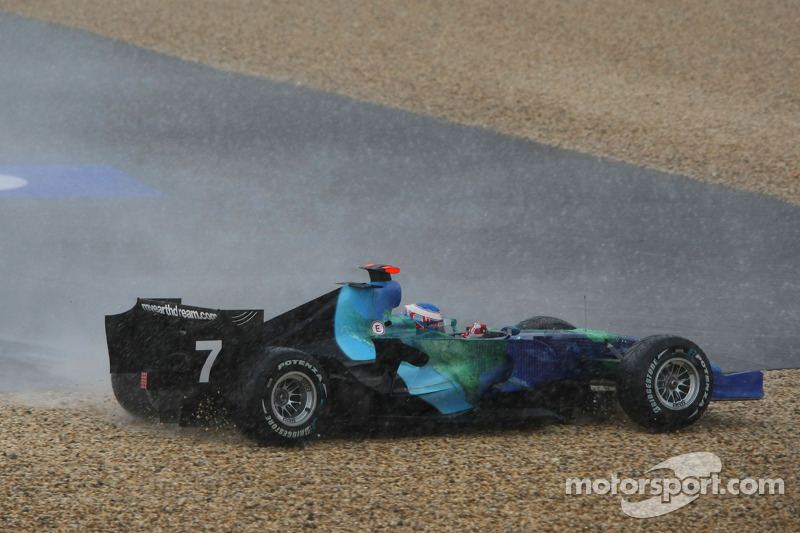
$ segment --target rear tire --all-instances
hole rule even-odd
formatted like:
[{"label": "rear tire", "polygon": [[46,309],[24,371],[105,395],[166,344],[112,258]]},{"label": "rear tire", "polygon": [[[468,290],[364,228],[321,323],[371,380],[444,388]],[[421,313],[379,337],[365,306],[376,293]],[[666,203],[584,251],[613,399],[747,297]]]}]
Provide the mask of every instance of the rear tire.
[{"label": "rear tire", "polygon": [[620,363],[617,392],[619,402],[624,412],[635,422],[645,427],[661,431],[668,431],[683,428],[697,421],[707,408],[713,392],[713,375],[710,363],[705,355],[697,345],[683,338],[667,335],[659,335],[643,339],[628,350]]},{"label": "rear tire", "polygon": [[138,373],[112,373],[111,378],[112,390],[119,404],[128,412],[140,418],[149,418],[157,415],[156,409],[152,406],[147,394],[147,390],[141,388],[141,375]]},{"label": "rear tire", "polygon": [[234,407],[233,418],[246,434],[261,444],[297,442],[307,439],[316,434],[318,421],[328,403],[328,378],[323,368],[314,357],[296,350],[284,348],[270,348],[243,379],[240,389],[241,396]]},{"label": "rear tire", "polygon": [[547,316],[535,316],[522,321],[515,326],[522,330],[573,330],[577,328],[575,326],[559,318]]}]

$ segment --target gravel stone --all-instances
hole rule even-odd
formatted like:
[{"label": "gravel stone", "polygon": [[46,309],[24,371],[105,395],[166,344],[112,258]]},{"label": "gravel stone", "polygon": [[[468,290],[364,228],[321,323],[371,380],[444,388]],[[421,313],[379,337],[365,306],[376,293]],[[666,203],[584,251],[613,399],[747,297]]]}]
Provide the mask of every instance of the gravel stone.
[{"label": "gravel stone", "polygon": [[677,433],[651,434],[618,414],[602,419],[587,418],[566,424],[510,423],[490,428],[472,427],[412,431],[386,430],[368,438],[344,431],[294,447],[258,447],[230,426],[190,428],[133,419],[109,395],[64,393],[0,394],[0,529],[12,531],[212,531],[301,530],[313,527],[325,531],[541,531],[566,528],[587,531],[614,529],[652,530],[653,520],[627,518],[621,511],[619,495],[566,495],[566,478],[642,478],[648,469],[675,455],[700,451],[714,452],[722,459],[722,482],[735,478],[783,478],[784,495],[703,495],[690,505],[658,518],[658,529],[714,531],[749,530],[797,531],[799,520],[800,409],[795,395],[800,385],[800,370],[767,371],[764,401],[713,403],[699,422]]}]

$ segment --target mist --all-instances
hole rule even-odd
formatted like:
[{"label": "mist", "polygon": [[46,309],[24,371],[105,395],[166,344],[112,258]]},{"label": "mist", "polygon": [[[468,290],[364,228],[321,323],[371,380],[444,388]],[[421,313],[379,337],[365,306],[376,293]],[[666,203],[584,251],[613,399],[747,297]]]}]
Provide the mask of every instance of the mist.
[{"label": "mist", "polygon": [[335,288],[336,282],[365,280],[359,265],[375,261],[399,266],[404,302],[432,301],[465,327],[477,320],[499,328],[535,315],[556,315],[577,325],[635,335],[674,333],[694,340],[726,370],[797,366],[792,332],[797,331],[800,282],[794,268],[800,236],[800,210],[776,200],[421,116],[298,87],[210,69],[79,32],[3,15],[0,19],[3,100],[0,104],[0,163],[8,165],[109,165],[158,194],[84,194],[73,197],[0,193],[0,365],[0,391],[72,389],[110,392],[103,319],[131,308],[138,297],[181,297],[187,304],[206,307],[264,309],[268,318]]}]

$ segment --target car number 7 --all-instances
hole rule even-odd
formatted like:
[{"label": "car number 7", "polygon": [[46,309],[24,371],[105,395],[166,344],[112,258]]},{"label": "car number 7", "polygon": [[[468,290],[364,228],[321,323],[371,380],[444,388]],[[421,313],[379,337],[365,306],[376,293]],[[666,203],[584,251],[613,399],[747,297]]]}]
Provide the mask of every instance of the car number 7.
[{"label": "car number 7", "polygon": [[199,380],[200,383],[208,383],[211,369],[217,357],[222,349],[222,340],[198,340],[196,343],[196,351],[210,351],[201,370]]}]

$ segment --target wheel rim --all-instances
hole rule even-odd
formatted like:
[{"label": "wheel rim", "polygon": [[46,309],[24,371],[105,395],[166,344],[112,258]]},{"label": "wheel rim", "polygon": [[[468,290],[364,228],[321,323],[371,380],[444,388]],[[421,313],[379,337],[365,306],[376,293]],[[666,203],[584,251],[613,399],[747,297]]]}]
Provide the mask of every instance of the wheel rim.
[{"label": "wheel rim", "polygon": [[672,359],[664,363],[658,371],[655,378],[655,393],[660,403],[668,409],[673,410],[681,410],[692,404],[699,394],[699,385],[700,379],[698,371],[689,361],[681,359]]},{"label": "wheel rim", "polygon": [[317,399],[317,391],[310,377],[300,372],[291,372],[281,376],[274,385],[269,400],[269,408],[262,402],[265,413],[270,414],[285,426],[294,427],[302,425],[308,421],[313,415],[316,407]]}]

